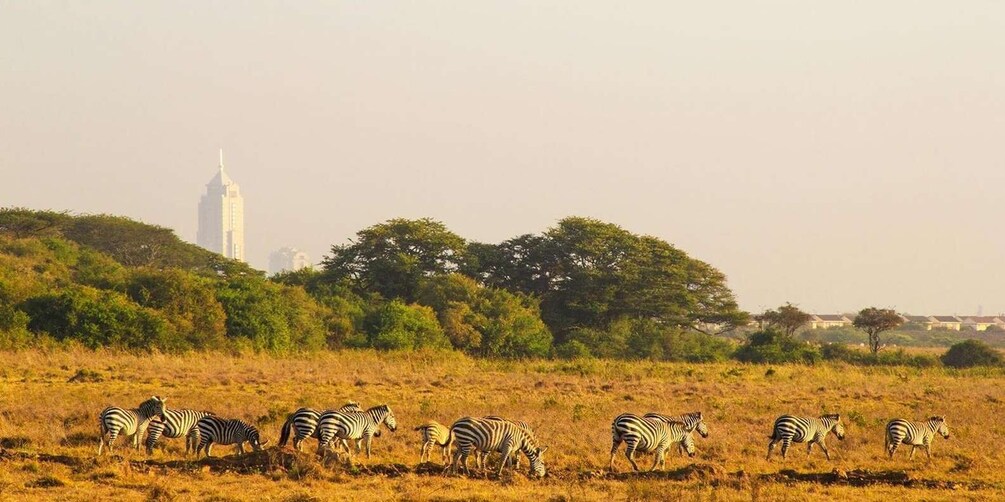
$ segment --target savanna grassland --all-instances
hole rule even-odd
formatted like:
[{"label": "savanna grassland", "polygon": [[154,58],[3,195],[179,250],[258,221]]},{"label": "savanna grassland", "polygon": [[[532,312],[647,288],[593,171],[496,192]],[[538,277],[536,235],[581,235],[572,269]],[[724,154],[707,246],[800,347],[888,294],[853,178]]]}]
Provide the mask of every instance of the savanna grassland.
[{"label": "savanna grassland", "polygon": [[[1005,423],[1005,373],[998,370],[815,365],[756,366],[733,363],[701,364],[605,361],[498,361],[473,359],[454,353],[380,353],[368,351],[327,352],[300,357],[213,354],[155,355],[72,350],[0,352],[0,499],[122,500],[325,500],[458,499],[503,500],[691,499],[752,500],[803,499],[810,495],[872,500],[992,499],[1005,497]],[[151,395],[167,396],[169,406],[203,409],[255,423],[271,441],[259,464],[185,461],[183,440],[170,440],[150,457],[120,439],[115,454],[96,459],[98,413],[109,404],[132,407]],[[412,429],[429,418],[448,424],[461,416],[495,414],[530,422],[546,446],[547,479],[529,480],[524,459],[520,474],[504,473],[502,479],[443,476],[431,465],[418,466],[419,437]],[[352,398],[365,406],[390,403],[399,424],[398,432],[375,437],[373,459],[357,457],[358,469],[274,449],[285,415],[301,406],[335,407]],[[712,433],[708,439],[697,438],[698,454],[693,459],[669,454],[666,473],[654,476],[632,474],[621,449],[616,461],[619,474],[607,474],[611,420],[621,412],[682,412],[702,410]],[[794,445],[787,460],[764,458],[772,420],[781,413],[816,415],[838,411],[846,422],[847,439],[828,438],[834,460],[827,462],[818,449],[807,459],[803,445]],[[920,451],[912,463],[904,447],[893,461],[883,455],[883,424],[892,417],[919,419],[934,414],[946,414],[953,437],[936,439],[930,464]],[[215,456],[231,455],[230,447],[217,447]],[[639,464],[648,468],[652,458],[644,455]]]}]

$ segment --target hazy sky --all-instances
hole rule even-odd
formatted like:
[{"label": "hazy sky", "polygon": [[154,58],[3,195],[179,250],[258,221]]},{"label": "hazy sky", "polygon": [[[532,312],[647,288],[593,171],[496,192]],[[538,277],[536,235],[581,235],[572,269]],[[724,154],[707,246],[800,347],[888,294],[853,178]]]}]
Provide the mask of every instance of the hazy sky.
[{"label": "hazy sky", "polygon": [[176,229],[186,240],[195,241],[198,200],[216,169],[218,147],[245,197],[248,257],[253,265],[265,269],[269,252],[288,244],[308,251],[316,260],[363,227],[394,217],[434,217],[468,239],[492,242],[544,230],[566,215],[588,215],[663,238],[725,272],[744,309],[759,310],[790,301],[817,312],[848,311],[875,304],[921,314],[1005,313],[1005,1],[746,1],[720,2],[508,1],[352,2],[12,2],[0,0],[0,205],[120,214]]}]

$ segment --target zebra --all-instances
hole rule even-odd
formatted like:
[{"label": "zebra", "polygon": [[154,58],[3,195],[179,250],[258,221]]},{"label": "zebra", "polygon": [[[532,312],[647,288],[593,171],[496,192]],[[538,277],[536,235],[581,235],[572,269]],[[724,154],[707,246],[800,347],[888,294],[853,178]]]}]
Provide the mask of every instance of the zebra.
[{"label": "zebra", "polygon": [[[498,416],[491,415],[482,417],[483,420],[490,420],[510,422],[516,425],[532,436],[534,436],[533,428],[526,421],[514,421]],[[484,468],[489,453],[482,454],[480,451],[475,450],[475,455],[476,467],[480,468]],[[515,469],[519,469],[519,455],[514,455],[509,459]]]},{"label": "zebra", "polygon": [[768,446],[767,459],[770,459],[774,447],[777,442],[782,441],[781,453],[784,460],[787,451],[792,442],[807,442],[807,455],[811,454],[812,444],[817,443],[824,452],[827,460],[830,460],[829,452],[825,444],[825,439],[830,432],[834,433],[840,441],[845,438],[845,430],[838,414],[828,414],[817,418],[782,415],[775,420],[772,433],[770,437],[771,441]]},{"label": "zebra", "polygon": [[261,451],[268,441],[261,442],[258,429],[238,419],[226,419],[213,415],[208,415],[201,418],[189,434],[198,444],[196,451],[197,459],[204,448],[207,457],[211,457],[211,449],[214,443],[224,445],[237,444],[238,453],[243,455],[245,451],[243,445],[247,441],[255,451]]},{"label": "zebra", "polygon": [[446,466],[449,458],[449,452],[452,441],[450,429],[436,421],[431,420],[415,428],[414,431],[421,431],[423,442],[420,452],[420,464],[424,461],[429,461],[430,450],[435,446],[441,446],[441,459]]},{"label": "zebra", "polygon": [[612,444],[609,470],[614,473],[614,460],[619,447],[623,441],[626,445],[625,455],[636,472],[640,470],[634,459],[634,455],[636,451],[655,453],[655,459],[650,471],[665,467],[665,460],[666,452],[672,444],[677,443],[692,457],[697,453],[692,433],[694,429],[687,426],[683,422],[667,421],[658,418],[644,417],[629,413],[625,413],[616,417],[611,426],[612,434]]},{"label": "zebra", "polygon": [[[381,422],[393,432],[397,429],[395,417],[390,407],[385,404],[370,408],[362,412],[350,412],[328,411],[321,415],[318,422],[317,433],[319,437],[318,455],[322,457],[334,438],[342,440],[364,440],[366,447],[367,460],[371,457],[371,451],[372,437],[379,434],[379,427]],[[352,460],[352,452],[348,451],[348,459],[351,466]]]},{"label": "zebra", "polygon": [[460,464],[468,474],[467,459],[472,450],[487,453],[497,451],[502,453],[503,457],[496,474],[500,477],[503,469],[507,464],[509,457],[517,452],[523,452],[530,461],[530,474],[539,477],[545,476],[546,470],[542,456],[548,448],[539,446],[535,437],[526,430],[512,422],[501,420],[492,420],[464,417],[453,423],[449,431],[457,447],[453,454],[451,465],[452,472],[456,473]]},{"label": "zebra", "polygon": [[147,429],[147,437],[145,443],[147,454],[150,455],[161,436],[169,438],[186,437],[185,454],[195,449],[196,445],[189,433],[199,420],[205,416],[214,414],[212,412],[183,409],[174,410],[164,408],[163,419],[151,421]]},{"label": "zebra", "polygon": [[912,445],[909,459],[913,459],[917,447],[924,446],[929,461],[931,457],[930,449],[932,440],[936,433],[947,439],[951,438],[945,417],[939,416],[932,416],[927,421],[919,422],[912,422],[902,419],[894,419],[887,423],[885,445],[889,458],[893,458],[895,452],[901,443]]},{"label": "zebra", "polygon": [[[699,411],[694,412],[686,413],[681,415],[671,416],[653,412],[645,414],[643,418],[654,418],[669,422],[678,422],[683,423],[686,427],[698,432],[701,437],[708,438],[709,432],[706,424],[703,420],[703,414]],[[684,455],[683,444],[678,444],[678,450],[679,454]]]},{"label": "zebra", "polygon": [[[319,438],[317,426],[321,415],[331,410],[320,412],[310,408],[303,407],[290,414],[282,426],[278,446],[285,447],[293,432],[293,446],[295,450],[302,451],[302,442],[310,437]],[[357,402],[350,401],[335,411],[344,412],[359,412],[363,411]],[[348,449],[347,443],[343,441],[343,446]],[[357,451],[360,446],[357,442]]]},{"label": "zebra", "polygon": [[166,398],[155,396],[143,402],[135,409],[125,409],[113,406],[105,408],[99,415],[99,427],[100,433],[98,455],[102,454],[103,449],[106,444],[110,453],[113,449],[113,444],[120,433],[132,437],[133,445],[138,451],[140,437],[150,421],[154,416],[163,418]]}]

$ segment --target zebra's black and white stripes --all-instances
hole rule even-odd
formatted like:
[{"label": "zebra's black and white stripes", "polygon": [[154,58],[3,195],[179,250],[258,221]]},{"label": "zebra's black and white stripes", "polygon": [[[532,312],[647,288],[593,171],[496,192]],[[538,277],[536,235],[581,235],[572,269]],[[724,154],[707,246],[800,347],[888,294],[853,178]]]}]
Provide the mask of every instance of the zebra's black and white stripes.
[{"label": "zebra's black and white stripes", "polygon": [[211,456],[211,449],[214,444],[228,445],[236,443],[239,454],[244,454],[243,442],[248,442],[255,451],[260,451],[265,444],[261,441],[259,431],[255,427],[237,419],[225,419],[210,414],[200,419],[190,433],[199,441],[196,450],[197,458],[204,448],[207,457]]},{"label": "zebra's black and white stripes", "polygon": [[[322,414],[319,419],[317,431],[319,439],[318,454],[323,455],[334,439],[345,440],[357,440],[361,439],[365,442],[367,458],[371,456],[372,437],[379,432],[379,428],[382,423],[394,432],[397,427],[393,412],[388,405],[380,405],[368,409],[363,412],[351,412],[329,411]],[[349,454],[350,465],[352,460],[352,453],[350,449]]]},{"label": "zebra's black and white stripes", "polygon": [[142,403],[135,409],[125,409],[117,407],[109,407],[103,410],[99,416],[99,428],[100,434],[98,456],[102,454],[103,448],[107,445],[110,453],[112,451],[114,442],[120,434],[132,437],[134,448],[139,449],[140,438],[151,419],[156,416],[163,418],[164,409],[166,398],[154,396]]},{"label": "zebra's black and white stripes", "polygon": [[[321,415],[332,410],[327,410],[320,412],[310,408],[305,407],[297,410],[289,416],[282,426],[279,442],[279,447],[285,447],[292,434],[293,440],[293,447],[298,451],[302,451],[302,445],[303,441],[310,437],[319,438],[318,431],[318,425]],[[363,411],[357,402],[353,401],[349,401],[335,412],[359,412]],[[348,445],[343,441],[343,445],[348,449]]]},{"label": "zebra's black and white stripes", "polygon": [[924,448],[929,460],[931,459],[931,443],[937,433],[946,439],[950,437],[949,429],[944,416],[932,416],[927,421],[919,422],[914,422],[903,419],[893,419],[886,425],[885,446],[888,455],[891,459],[901,443],[912,446],[909,459],[913,459],[916,449],[920,446]]},{"label": "zebra's black and white stripes", "polygon": [[199,420],[208,415],[212,415],[211,412],[182,409],[175,410],[171,409],[164,409],[162,420],[153,420],[149,425],[145,444],[147,453],[152,454],[154,448],[161,437],[174,438],[186,437],[185,455],[195,449],[196,445],[189,433]]},{"label": "zebra's black and white stripes", "polygon": [[506,420],[491,420],[465,417],[456,421],[451,427],[450,432],[456,445],[451,464],[452,471],[456,473],[459,464],[468,473],[467,458],[473,450],[484,453],[501,452],[503,456],[497,472],[500,476],[510,456],[522,452],[529,458],[532,476],[544,477],[546,471],[542,456],[547,448],[541,448],[532,434],[514,423]]},{"label": "zebra's black and white stripes", "polygon": [[420,463],[428,461],[430,452],[433,446],[441,446],[441,458],[443,463],[447,465],[452,438],[449,428],[435,421],[429,421],[414,429],[421,432],[423,442],[420,452]]},{"label": "zebra's black and white stripes", "polygon": [[830,461],[830,455],[825,443],[826,436],[833,431],[839,440],[844,440],[845,430],[838,414],[829,414],[818,418],[783,415],[777,418],[774,423],[772,433],[769,437],[771,440],[768,446],[767,458],[770,459],[773,450],[777,442],[782,441],[781,453],[784,460],[788,449],[793,442],[799,443],[807,442],[807,455],[811,453],[812,446],[815,442],[824,451],[826,458]]},{"label": "zebra's black and white stripes", "polygon": [[638,472],[639,468],[634,459],[635,452],[652,452],[656,455],[651,470],[664,466],[667,449],[673,444],[680,444],[690,456],[694,456],[696,451],[692,434],[693,428],[687,428],[683,422],[669,421],[658,418],[640,417],[634,414],[628,413],[616,417],[611,426],[612,436],[612,444],[609,470],[614,471],[614,461],[616,453],[622,442],[626,444],[625,454],[634,469]]}]

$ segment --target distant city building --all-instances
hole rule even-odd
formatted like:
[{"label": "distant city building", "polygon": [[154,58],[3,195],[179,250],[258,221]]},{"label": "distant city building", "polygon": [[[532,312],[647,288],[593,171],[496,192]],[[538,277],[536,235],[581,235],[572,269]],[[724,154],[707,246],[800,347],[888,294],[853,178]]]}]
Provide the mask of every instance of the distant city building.
[{"label": "distant city building", "polygon": [[199,224],[197,234],[197,244],[206,249],[221,254],[226,257],[241,261],[246,261],[246,254],[244,244],[244,213],[243,200],[238,186],[224,171],[222,149],[220,153],[219,170],[206,186],[206,194],[202,196],[199,205]]},{"label": "distant city building", "polygon": [[285,271],[295,271],[312,266],[309,255],[304,252],[292,247],[284,247],[270,254],[269,263],[269,273],[274,274]]}]

